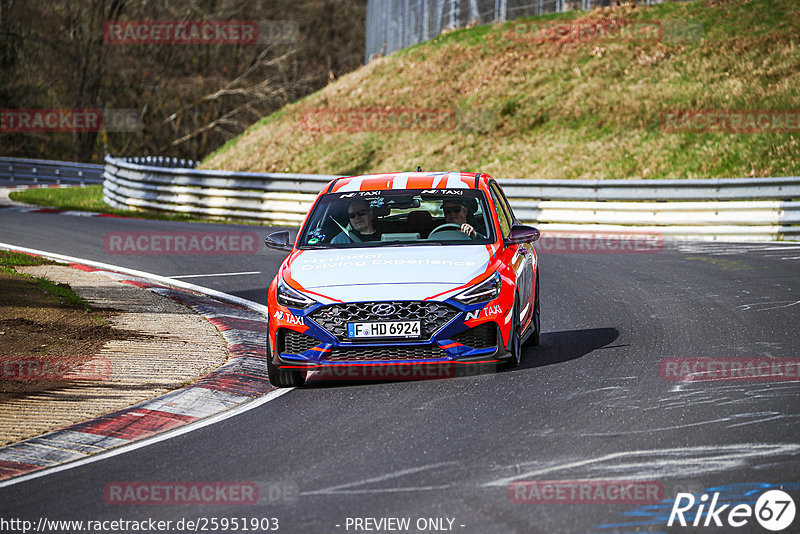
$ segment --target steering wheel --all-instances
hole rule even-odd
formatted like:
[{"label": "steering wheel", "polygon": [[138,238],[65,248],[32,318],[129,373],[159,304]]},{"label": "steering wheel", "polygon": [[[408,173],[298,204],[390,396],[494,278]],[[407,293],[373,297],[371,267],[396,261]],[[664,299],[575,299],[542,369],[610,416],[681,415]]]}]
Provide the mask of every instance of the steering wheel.
[{"label": "steering wheel", "polygon": [[453,223],[446,223],[441,225],[440,225],[435,228],[429,233],[429,237],[437,232],[448,230],[455,230],[461,233],[461,225]]}]

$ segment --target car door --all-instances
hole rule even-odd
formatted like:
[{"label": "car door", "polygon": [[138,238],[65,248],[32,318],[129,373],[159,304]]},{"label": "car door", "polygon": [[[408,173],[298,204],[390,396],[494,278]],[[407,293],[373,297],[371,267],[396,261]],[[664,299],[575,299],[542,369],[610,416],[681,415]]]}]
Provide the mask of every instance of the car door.
[{"label": "car door", "polygon": [[[522,327],[521,331],[525,331],[533,318],[534,300],[534,278],[535,252],[531,243],[512,245],[515,250],[511,262],[513,268],[516,274],[518,293],[520,297],[520,316],[519,320]],[[518,222],[505,195],[500,187],[495,181],[491,181],[489,185],[493,196],[504,239],[508,235],[513,225]]]}]

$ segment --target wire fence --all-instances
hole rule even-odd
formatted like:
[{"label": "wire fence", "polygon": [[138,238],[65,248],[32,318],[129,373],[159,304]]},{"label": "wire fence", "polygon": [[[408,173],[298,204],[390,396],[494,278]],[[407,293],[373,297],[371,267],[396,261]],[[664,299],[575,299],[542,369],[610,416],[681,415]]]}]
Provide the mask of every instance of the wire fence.
[{"label": "wire fence", "polygon": [[[615,0],[368,0],[366,19],[366,48],[365,59],[367,63],[372,59],[418,43],[432,39],[445,30],[473,25],[486,24],[551,13],[578,10],[586,10],[620,3]],[[638,5],[659,5],[664,0],[637,0]]]}]

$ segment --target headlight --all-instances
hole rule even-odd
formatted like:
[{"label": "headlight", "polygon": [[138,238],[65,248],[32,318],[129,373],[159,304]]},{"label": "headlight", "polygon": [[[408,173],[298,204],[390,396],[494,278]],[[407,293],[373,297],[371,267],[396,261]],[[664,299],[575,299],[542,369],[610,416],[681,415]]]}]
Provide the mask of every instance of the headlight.
[{"label": "headlight", "polygon": [[278,303],[284,306],[303,309],[317,302],[317,301],[290,287],[281,279],[278,283],[276,299]]},{"label": "headlight", "polygon": [[499,295],[502,285],[502,281],[500,275],[495,271],[490,277],[474,286],[469,288],[455,296],[454,299],[465,304],[473,304],[490,301]]}]

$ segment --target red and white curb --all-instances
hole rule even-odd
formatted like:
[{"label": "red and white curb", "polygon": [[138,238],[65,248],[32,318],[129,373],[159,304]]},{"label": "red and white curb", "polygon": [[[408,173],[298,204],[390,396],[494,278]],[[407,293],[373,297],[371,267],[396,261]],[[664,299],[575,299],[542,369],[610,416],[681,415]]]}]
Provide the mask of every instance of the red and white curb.
[{"label": "red and white curb", "polygon": [[[192,385],[92,420],[76,424],[30,439],[0,448],[0,487],[73,467],[138,448],[206,426],[254,408],[287,392],[289,388],[279,390],[270,385],[267,374],[266,345],[266,320],[261,305],[206,288],[141,272],[0,243],[1,248],[36,254],[69,263],[72,267],[91,272],[98,272],[121,282],[136,285],[175,300],[194,309],[217,327],[228,345],[229,357],[227,362]],[[209,298],[208,294],[226,298],[227,302]]]}]

